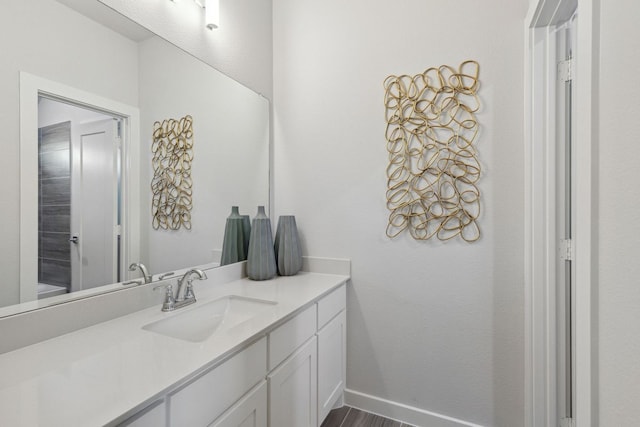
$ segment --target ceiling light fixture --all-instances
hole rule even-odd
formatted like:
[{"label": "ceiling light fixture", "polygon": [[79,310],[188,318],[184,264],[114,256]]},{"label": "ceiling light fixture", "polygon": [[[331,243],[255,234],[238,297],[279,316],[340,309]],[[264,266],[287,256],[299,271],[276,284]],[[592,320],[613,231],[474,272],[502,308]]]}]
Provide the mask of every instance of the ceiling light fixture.
[{"label": "ceiling light fixture", "polygon": [[[205,24],[207,28],[211,30],[219,28],[219,20],[220,16],[219,9],[219,0],[193,0],[197,5],[205,10]],[[171,0],[172,2],[177,3],[180,1],[178,0]]]},{"label": "ceiling light fixture", "polygon": [[219,28],[219,0],[206,0],[206,4],[204,5],[205,9],[205,19],[206,27],[211,30]]}]

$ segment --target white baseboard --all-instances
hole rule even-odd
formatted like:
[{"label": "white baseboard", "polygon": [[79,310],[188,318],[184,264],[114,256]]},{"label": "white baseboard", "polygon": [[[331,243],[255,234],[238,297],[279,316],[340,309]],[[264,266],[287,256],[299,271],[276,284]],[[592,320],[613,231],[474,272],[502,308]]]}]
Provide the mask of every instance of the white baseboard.
[{"label": "white baseboard", "polygon": [[345,404],[358,409],[419,427],[481,427],[480,425],[468,422],[440,414],[424,410],[352,390],[346,389],[344,393]]}]

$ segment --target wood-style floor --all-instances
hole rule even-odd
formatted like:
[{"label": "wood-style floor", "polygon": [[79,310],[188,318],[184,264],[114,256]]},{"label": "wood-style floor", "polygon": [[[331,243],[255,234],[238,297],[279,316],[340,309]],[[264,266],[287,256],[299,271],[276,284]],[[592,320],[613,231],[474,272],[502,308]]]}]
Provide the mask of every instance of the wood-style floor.
[{"label": "wood-style floor", "polygon": [[321,426],[322,427],[414,427],[410,425],[359,410],[359,409],[344,406],[342,407],[331,411]]}]

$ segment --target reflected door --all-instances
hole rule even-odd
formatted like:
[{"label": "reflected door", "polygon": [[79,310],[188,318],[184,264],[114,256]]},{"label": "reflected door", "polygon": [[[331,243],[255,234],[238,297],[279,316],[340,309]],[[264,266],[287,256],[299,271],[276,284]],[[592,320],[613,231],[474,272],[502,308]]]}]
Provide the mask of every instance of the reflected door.
[{"label": "reflected door", "polygon": [[72,139],[72,187],[71,236],[70,240],[71,252],[72,286],[73,291],[91,288],[119,281],[119,242],[120,232],[118,223],[119,141],[118,135],[119,121],[115,119],[107,119],[75,126]]},{"label": "reflected door", "polygon": [[38,203],[39,207],[38,248],[38,295],[49,295],[68,291],[71,278],[70,255],[68,241],[70,230],[71,193],[70,182],[70,174],[71,168],[70,155],[71,125],[70,120],[38,128]]}]

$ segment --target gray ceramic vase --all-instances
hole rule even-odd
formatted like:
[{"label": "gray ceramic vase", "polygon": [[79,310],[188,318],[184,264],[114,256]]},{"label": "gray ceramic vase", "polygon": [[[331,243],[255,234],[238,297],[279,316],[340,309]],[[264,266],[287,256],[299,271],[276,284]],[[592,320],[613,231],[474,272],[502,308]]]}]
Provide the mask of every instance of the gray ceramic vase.
[{"label": "gray ceramic vase", "polygon": [[278,272],[282,276],[291,276],[296,274],[302,269],[302,253],[298,235],[295,217],[293,215],[279,216],[275,239],[274,247]]},{"label": "gray ceramic vase", "polygon": [[248,250],[249,246],[251,229],[251,220],[249,216],[250,215],[241,215],[242,219],[244,238],[244,242],[245,254],[248,254]]},{"label": "gray ceramic vase", "polygon": [[243,219],[240,214],[237,206],[233,206],[232,211],[226,222],[221,259],[220,264],[221,266],[243,261],[247,259],[247,253],[245,244],[245,240]]},{"label": "gray ceramic vase", "polygon": [[259,206],[257,215],[254,217],[251,229],[251,233],[246,267],[248,279],[257,280],[267,280],[273,278],[277,272],[274,247],[270,220],[265,213],[264,206]]}]

